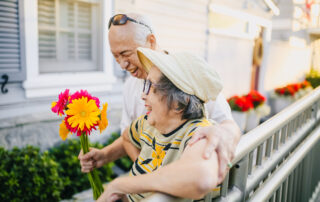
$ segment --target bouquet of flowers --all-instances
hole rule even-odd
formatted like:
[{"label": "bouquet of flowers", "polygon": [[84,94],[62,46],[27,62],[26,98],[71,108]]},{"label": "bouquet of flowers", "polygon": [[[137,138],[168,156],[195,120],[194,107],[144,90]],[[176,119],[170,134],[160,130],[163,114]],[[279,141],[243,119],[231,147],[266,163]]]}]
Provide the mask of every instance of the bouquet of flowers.
[{"label": "bouquet of flowers", "polygon": [[[78,91],[73,94],[69,94],[69,89],[66,89],[65,91],[59,94],[59,98],[57,102],[53,102],[51,108],[52,112],[56,113],[60,116],[66,115],[65,116],[60,125],[59,133],[60,137],[65,141],[68,136],[68,134],[73,133],[77,134],[77,136],[80,136],[81,147],[85,155],[89,150],[88,135],[90,135],[91,131],[97,129],[97,126],[100,130],[100,134],[108,125],[107,114],[107,103],[103,104],[101,111],[100,108],[100,103],[99,99],[90,95],[86,90],[82,90]],[[93,191],[94,200],[100,196],[103,191],[103,187],[96,170],[94,170],[87,174]]]}]

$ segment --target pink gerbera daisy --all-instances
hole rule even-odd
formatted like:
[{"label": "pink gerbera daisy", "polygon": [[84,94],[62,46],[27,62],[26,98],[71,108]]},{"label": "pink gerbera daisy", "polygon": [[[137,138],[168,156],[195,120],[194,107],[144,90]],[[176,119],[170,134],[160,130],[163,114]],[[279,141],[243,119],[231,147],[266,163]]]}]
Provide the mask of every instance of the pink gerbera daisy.
[{"label": "pink gerbera daisy", "polygon": [[61,116],[62,115],[64,115],[64,110],[65,110],[67,105],[69,101],[69,89],[66,89],[64,92],[59,94],[59,100],[56,102],[52,103],[52,107],[51,110],[55,113],[56,113]]},{"label": "pink gerbera daisy", "polygon": [[81,90],[76,92],[72,95],[71,96],[70,103],[72,103],[72,100],[77,99],[84,97],[87,97],[88,99],[88,101],[93,99],[94,100],[95,100],[97,107],[100,108],[100,102],[98,98],[96,97],[91,96],[86,90]]}]

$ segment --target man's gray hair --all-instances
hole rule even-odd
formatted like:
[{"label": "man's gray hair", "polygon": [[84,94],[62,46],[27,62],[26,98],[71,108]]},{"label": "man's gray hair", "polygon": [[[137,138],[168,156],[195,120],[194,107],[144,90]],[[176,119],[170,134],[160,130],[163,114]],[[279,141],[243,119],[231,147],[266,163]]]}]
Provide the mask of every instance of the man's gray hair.
[{"label": "man's gray hair", "polygon": [[[127,14],[128,17],[133,18],[133,19],[146,25],[150,28],[150,30],[145,26],[137,23],[133,23],[132,21],[132,25],[134,26],[135,30],[134,29],[135,35],[135,41],[141,45],[145,45],[148,35],[150,35],[152,31],[153,35],[155,32],[155,31],[152,25],[151,20],[147,17],[143,15],[135,13],[131,13]],[[151,32],[149,31],[151,30]]]},{"label": "man's gray hair", "polygon": [[186,93],[182,91],[173,84],[166,76],[162,74],[159,81],[155,85],[155,93],[158,92],[162,95],[164,100],[166,97],[168,109],[172,109],[175,103],[177,103],[177,108],[174,109],[178,110],[182,110],[182,119],[194,119],[203,118],[204,116],[204,103],[199,98],[194,95],[191,95]]}]

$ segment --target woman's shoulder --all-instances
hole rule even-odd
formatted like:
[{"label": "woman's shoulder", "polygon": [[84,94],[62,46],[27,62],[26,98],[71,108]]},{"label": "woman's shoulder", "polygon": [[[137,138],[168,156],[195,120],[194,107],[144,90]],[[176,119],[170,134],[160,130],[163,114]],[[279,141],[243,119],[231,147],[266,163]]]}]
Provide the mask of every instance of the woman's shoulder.
[{"label": "woman's shoulder", "polygon": [[147,115],[142,115],[136,119],[133,121],[132,120],[131,127],[135,127],[136,129],[137,130],[144,125],[147,121]]},{"label": "woman's shoulder", "polygon": [[193,119],[188,121],[184,135],[185,137],[189,137],[193,135],[196,129],[200,127],[204,127],[212,125],[212,124],[209,119],[203,118],[199,118],[201,119]]},{"label": "woman's shoulder", "polygon": [[209,119],[205,118],[201,118],[197,119],[192,119],[188,121],[188,125],[191,125],[195,127],[203,126],[207,126],[212,125],[212,123]]}]

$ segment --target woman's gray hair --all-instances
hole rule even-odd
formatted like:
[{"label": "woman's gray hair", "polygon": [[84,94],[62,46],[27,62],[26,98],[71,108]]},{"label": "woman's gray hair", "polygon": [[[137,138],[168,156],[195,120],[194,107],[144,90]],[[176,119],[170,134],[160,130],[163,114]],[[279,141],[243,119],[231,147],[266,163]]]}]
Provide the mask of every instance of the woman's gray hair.
[{"label": "woman's gray hair", "polygon": [[[142,24],[132,23],[133,27],[134,25],[135,31],[134,29],[135,35],[135,41],[139,44],[143,46],[145,45],[148,35],[149,35],[153,33],[154,35],[155,31],[152,25],[151,20],[147,17],[146,16],[134,13],[128,13],[127,16],[136,20],[137,21],[142,23],[146,25],[150,28],[150,30],[145,26],[141,25]],[[151,29],[151,32],[150,31]]]},{"label": "woman's gray hair", "polygon": [[159,80],[155,86],[155,92],[159,92],[167,101],[167,105],[169,109],[172,109],[175,103],[177,103],[177,108],[174,109],[176,110],[182,110],[182,119],[194,119],[203,118],[204,116],[204,106],[203,102],[199,98],[194,95],[192,95],[185,93],[178,88],[177,88],[163,73]]}]

